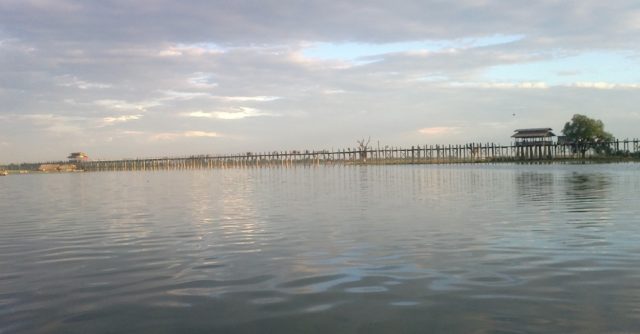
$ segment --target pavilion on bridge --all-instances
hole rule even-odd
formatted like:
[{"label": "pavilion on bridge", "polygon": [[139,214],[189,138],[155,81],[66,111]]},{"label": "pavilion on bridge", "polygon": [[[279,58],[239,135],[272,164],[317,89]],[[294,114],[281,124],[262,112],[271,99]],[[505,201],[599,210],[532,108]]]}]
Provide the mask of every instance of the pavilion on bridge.
[{"label": "pavilion on bridge", "polygon": [[515,139],[515,144],[517,152],[517,156],[520,158],[531,159],[536,159],[551,158],[551,148],[554,144],[553,139],[556,136],[551,128],[531,128],[527,129],[517,129],[511,137]]}]

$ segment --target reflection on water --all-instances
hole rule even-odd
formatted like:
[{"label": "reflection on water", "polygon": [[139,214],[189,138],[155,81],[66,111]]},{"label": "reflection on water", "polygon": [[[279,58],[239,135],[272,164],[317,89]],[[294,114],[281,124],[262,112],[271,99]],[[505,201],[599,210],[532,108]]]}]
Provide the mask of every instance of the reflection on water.
[{"label": "reflection on water", "polygon": [[101,173],[17,176],[0,179],[0,333],[175,333],[247,333],[462,332],[640,332],[640,280],[638,234],[640,175],[637,164],[571,166],[571,165],[350,166],[280,169],[249,169],[172,172]]},{"label": "reflection on water", "polygon": [[550,172],[541,172],[528,171],[515,174],[515,183],[517,186],[517,198],[520,204],[525,205],[538,204],[543,206],[555,197],[554,189],[555,185],[555,175]]}]

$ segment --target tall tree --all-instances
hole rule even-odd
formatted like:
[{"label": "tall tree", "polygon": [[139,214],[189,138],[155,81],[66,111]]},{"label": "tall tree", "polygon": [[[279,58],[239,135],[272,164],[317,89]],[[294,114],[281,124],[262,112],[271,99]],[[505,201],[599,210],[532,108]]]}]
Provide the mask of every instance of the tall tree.
[{"label": "tall tree", "polygon": [[364,138],[361,140],[357,140],[358,146],[358,150],[360,155],[360,159],[366,162],[367,157],[367,153],[368,147],[370,140],[370,136],[366,141],[366,143]]},{"label": "tall tree", "polygon": [[594,148],[599,153],[604,151],[608,151],[609,147],[607,143],[613,140],[613,136],[604,130],[604,123],[600,120],[596,120],[580,114],[576,114],[572,117],[571,121],[566,123],[562,131],[569,141],[573,142],[574,152],[580,152],[584,159],[587,150]]}]

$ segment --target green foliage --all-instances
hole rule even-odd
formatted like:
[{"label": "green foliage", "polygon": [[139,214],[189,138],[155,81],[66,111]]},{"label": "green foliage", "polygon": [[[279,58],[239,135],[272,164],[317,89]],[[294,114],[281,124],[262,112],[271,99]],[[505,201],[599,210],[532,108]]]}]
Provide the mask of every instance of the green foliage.
[{"label": "green foliage", "polygon": [[572,117],[571,121],[566,123],[562,131],[569,141],[573,143],[575,152],[580,151],[584,157],[586,150],[593,149],[599,153],[609,153],[610,149],[608,143],[614,140],[613,135],[605,131],[603,121],[592,119],[584,115],[576,114]]}]

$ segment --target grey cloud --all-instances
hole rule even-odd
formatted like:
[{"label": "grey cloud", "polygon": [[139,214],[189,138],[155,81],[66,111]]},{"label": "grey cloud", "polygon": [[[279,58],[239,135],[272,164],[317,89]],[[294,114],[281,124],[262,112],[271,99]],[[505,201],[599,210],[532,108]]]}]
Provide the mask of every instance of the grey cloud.
[{"label": "grey cloud", "polygon": [[61,9],[52,10],[48,1],[6,1],[0,5],[0,20],[4,29],[17,37],[41,42],[50,41],[84,42],[90,40],[108,44],[116,42],[212,42],[230,45],[252,45],[264,43],[284,43],[301,40],[316,41],[356,41],[381,42],[433,39],[445,39],[506,33],[521,34],[538,38],[540,43],[551,43],[557,47],[582,44],[608,46],[626,45],[629,38],[633,38],[640,28],[637,23],[638,7],[635,0],[604,2],[595,0],[565,1],[545,0],[525,3],[505,0],[485,1],[374,1],[277,1],[171,1],[167,0],[145,1],[64,1]]}]

